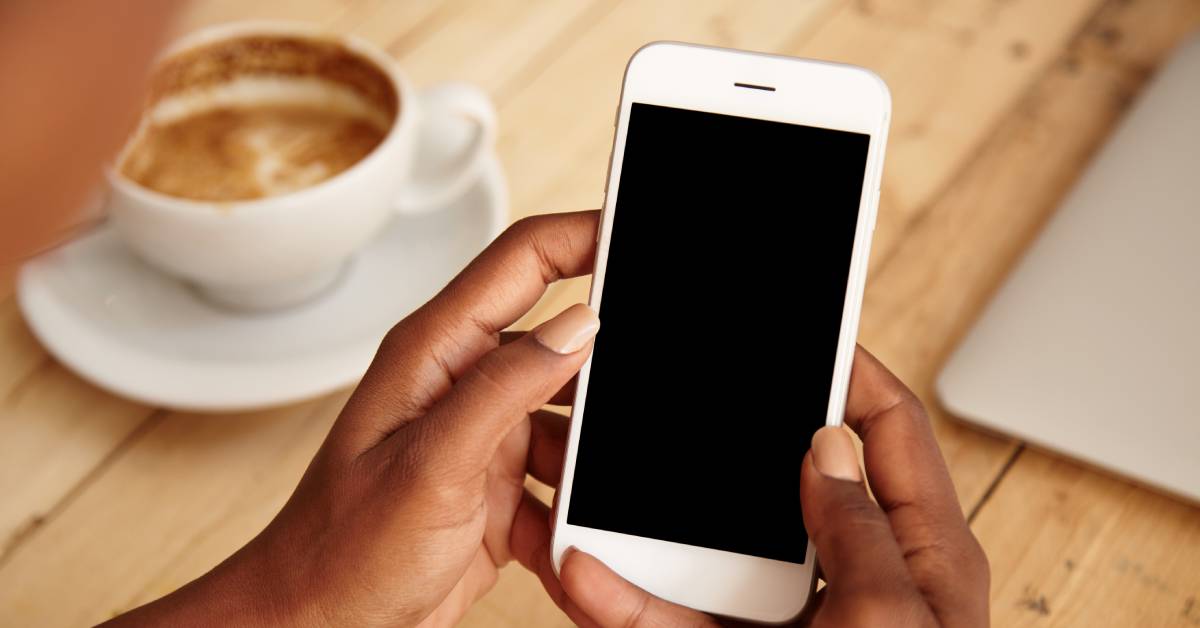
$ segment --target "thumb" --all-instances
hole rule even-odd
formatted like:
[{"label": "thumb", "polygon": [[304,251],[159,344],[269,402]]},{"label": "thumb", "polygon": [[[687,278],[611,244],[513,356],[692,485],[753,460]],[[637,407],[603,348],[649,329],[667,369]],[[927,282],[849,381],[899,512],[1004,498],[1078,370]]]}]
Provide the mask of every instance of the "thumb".
[{"label": "thumb", "polygon": [[847,431],[839,426],[825,426],[814,434],[811,450],[804,459],[801,481],[801,497],[804,522],[830,590],[829,597],[849,595],[861,599],[896,599],[915,594],[916,590],[886,515],[867,493],[854,445]]},{"label": "thumb", "polygon": [[600,323],[596,314],[587,305],[575,304],[517,340],[495,348],[480,358],[440,401],[423,417],[421,429],[429,436],[434,451],[428,453],[435,457],[443,455],[453,458],[448,468],[461,468],[466,460],[471,471],[487,466],[503,438],[530,413],[540,408],[580,369],[590,353],[593,338],[598,332]]}]

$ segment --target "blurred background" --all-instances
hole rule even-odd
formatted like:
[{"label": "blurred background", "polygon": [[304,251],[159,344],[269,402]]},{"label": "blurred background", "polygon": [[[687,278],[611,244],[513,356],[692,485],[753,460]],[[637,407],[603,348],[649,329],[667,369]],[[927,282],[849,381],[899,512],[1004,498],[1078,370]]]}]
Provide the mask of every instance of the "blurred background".
[{"label": "blurred background", "polygon": [[[1200,25],[1198,0],[682,0],[674,2],[641,0],[196,0],[183,4],[173,37],[210,24],[253,18],[298,20],[357,35],[387,50],[417,86],[448,79],[472,82],[488,92],[499,113],[498,153],[508,182],[511,217],[600,206],[622,73],[631,53],[648,41],[669,39],[841,61],[869,67],[888,81],[894,100],[892,129],[859,339],[926,400],[965,512],[991,560],[993,623],[998,626],[1200,626],[1200,510],[1197,506],[959,421],[941,409],[933,393],[937,373],[1007,273],[1173,48]],[[30,333],[12,297],[16,268],[11,266],[0,279],[0,625],[68,626],[96,622],[167,593],[213,566],[255,534],[280,508],[348,395],[347,391],[271,410],[204,416],[140,405],[91,386],[52,359]],[[464,622],[466,626],[566,626],[570,623],[545,596],[535,578],[514,565]],[[556,285],[520,328],[587,296],[587,279]],[[776,294],[756,295],[765,302],[789,299],[786,285]]]}]

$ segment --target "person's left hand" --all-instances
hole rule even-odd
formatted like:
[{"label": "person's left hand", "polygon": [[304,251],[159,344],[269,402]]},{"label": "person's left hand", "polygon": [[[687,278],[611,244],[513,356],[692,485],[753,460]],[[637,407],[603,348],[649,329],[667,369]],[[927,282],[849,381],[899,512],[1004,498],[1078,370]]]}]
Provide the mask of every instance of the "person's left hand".
[{"label": "person's left hand", "polygon": [[500,333],[529,310],[552,281],[591,272],[599,212],[539,216],[516,223],[431,301],[398,324],[386,337],[368,373],[343,410],[288,503],[260,535],[212,571],[169,596],[115,619],[114,623],[337,625],[451,625],[496,582],[498,568],[515,557],[527,565],[544,562],[541,557],[520,554],[542,546],[523,538],[546,528],[546,508],[524,489],[526,473],[555,485],[561,462],[563,420],[540,410],[568,383],[587,358],[600,321],[585,305],[575,305],[516,341],[501,345]]}]

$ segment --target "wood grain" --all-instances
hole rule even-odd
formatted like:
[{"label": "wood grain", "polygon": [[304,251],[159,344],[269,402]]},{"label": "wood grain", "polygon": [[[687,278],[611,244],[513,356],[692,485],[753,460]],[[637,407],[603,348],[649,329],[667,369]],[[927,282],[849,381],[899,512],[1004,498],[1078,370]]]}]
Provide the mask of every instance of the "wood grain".
[{"label": "wood grain", "polygon": [[999,626],[1200,626],[1200,509],[1048,454],[1026,448],[975,521],[974,528],[987,547],[993,571],[992,623]]},{"label": "wood grain", "polygon": [[[9,395],[13,389],[33,373],[47,358],[47,354],[33,336],[24,322],[16,305],[16,299],[11,286],[7,286],[0,301],[0,346],[4,347],[5,358],[0,361],[0,399]],[[6,429],[0,425],[0,432]]]},{"label": "wood grain", "polygon": [[[515,216],[599,205],[611,138],[611,122],[624,64],[633,50],[650,39],[676,39],[850,61],[877,69],[892,86],[895,108],[886,179],[860,338],[930,402],[935,370],[1153,69],[1185,31],[1200,23],[1200,3],[1190,0],[1060,0],[929,0],[697,1],[589,0],[579,2],[438,0],[204,0],[190,5],[177,30],[249,17],[299,19],[358,35],[390,50],[419,85],[452,78],[473,81],[491,92],[502,114],[499,150],[510,179]],[[155,411],[98,391],[49,359],[21,322],[10,295],[0,299],[0,576],[0,625],[76,625],[98,620],[169,591],[210,567],[258,531],[283,503],[347,394],[262,412],[217,417]],[[930,403],[938,434],[964,505],[993,561],[995,625],[1200,625],[1200,520],[1197,509],[949,420]],[[527,573],[509,566],[494,590],[462,622],[467,626],[570,626]],[[523,325],[585,298],[586,281],[555,288]],[[11,273],[0,286],[11,294]]]},{"label": "wood grain", "polygon": [[112,457],[151,414],[152,410],[112,395],[81,381],[56,362],[46,359],[16,386],[10,388],[0,407],[0,430],[7,440],[0,461],[0,521],[0,567],[6,563],[12,550],[55,514],[63,500],[72,493],[81,490],[83,480]]},{"label": "wood grain", "polygon": [[241,415],[208,416],[173,413],[156,415],[118,455],[89,478],[88,486],[12,551],[0,572],[0,608],[7,609],[0,621],[10,625],[68,626],[94,623],[166,593],[207,570],[253,536],[281,508],[345,399],[343,394],[303,404]]}]

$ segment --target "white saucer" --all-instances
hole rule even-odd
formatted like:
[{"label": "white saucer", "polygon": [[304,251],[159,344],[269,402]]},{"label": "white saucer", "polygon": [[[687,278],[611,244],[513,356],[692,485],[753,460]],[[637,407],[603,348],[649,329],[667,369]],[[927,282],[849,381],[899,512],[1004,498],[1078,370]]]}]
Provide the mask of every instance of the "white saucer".
[{"label": "white saucer", "polygon": [[81,376],[115,393],[155,406],[204,411],[233,411],[264,407],[316,396],[352,384],[365,372],[383,335],[395,323],[435,294],[497,235],[507,222],[507,191],[498,161],[490,158],[479,183],[453,205],[436,212],[413,216],[400,215],[374,242],[356,256],[338,285],[311,303],[280,312],[249,314],[229,312],[203,301],[189,287],[150,268],[126,249],[112,228],[105,226],[30,262],[21,270],[17,290],[20,308],[33,331],[50,352]]}]

